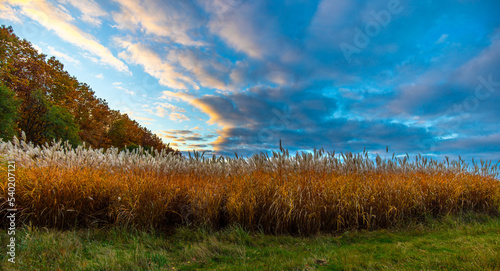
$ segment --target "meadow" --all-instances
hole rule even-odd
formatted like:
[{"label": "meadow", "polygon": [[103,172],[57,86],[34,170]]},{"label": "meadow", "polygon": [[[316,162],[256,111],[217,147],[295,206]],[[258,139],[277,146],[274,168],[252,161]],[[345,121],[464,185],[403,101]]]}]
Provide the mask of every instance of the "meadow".
[{"label": "meadow", "polygon": [[[88,228],[64,230],[25,227],[17,231],[18,241],[16,263],[12,264],[7,261],[5,253],[0,254],[0,269],[8,271],[13,270],[38,270],[42,271],[65,270],[105,271],[172,270],[346,270],[500,270],[500,218],[495,218],[482,214],[452,215],[391,229],[348,231],[342,233],[326,234],[322,233],[309,236],[274,235],[256,232],[250,233],[237,226],[215,231],[202,227],[193,228],[179,227],[168,233],[139,231],[115,227],[107,228]],[[0,247],[4,247],[8,244],[5,238],[0,240]],[[0,229],[0,235],[5,236],[6,232]]]},{"label": "meadow", "polygon": [[[284,147],[270,155],[260,153],[247,158],[205,157],[198,152],[185,157],[163,152],[148,152],[141,149],[120,151],[116,148],[94,149],[83,146],[73,148],[67,143],[58,142],[37,146],[16,138],[12,141],[0,143],[0,152],[3,159],[0,175],[7,176],[7,161],[15,161],[17,223],[24,225],[61,229],[113,226],[142,230],[166,231],[180,227],[206,227],[216,230],[237,226],[246,231],[279,234],[309,235],[322,232],[337,233],[357,229],[373,230],[418,222],[450,215],[475,212],[497,217],[500,209],[500,183],[498,179],[498,164],[481,161],[470,166],[461,159],[438,161],[418,156],[411,160],[409,156],[370,159],[367,152],[358,154],[326,152],[322,150],[291,155]],[[8,194],[7,177],[0,184],[0,217],[6,215]]]}]

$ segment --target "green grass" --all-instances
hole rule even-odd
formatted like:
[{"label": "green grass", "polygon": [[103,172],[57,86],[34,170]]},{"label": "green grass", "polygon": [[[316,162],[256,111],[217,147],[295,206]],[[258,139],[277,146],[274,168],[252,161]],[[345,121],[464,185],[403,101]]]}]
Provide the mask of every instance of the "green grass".
[{"label": "green grass", "polygon": [[[423,224],[406,225],[399,228],[373,231],[354,231],[336,235],[322,234],[307,237],[286,235],[278,236],[247,232],[239,228],[232,228],[216,232],[200,228],[193,229],[180,228],[169,234],[140,232],[116,228],[100,229],[82,229],[66,231],[50,230],[39,228],[30,230],[27,226],[17,231],[17,261],[14,265],[7,261],[5,252],[0,254],[1,269],[6,270],[198,270],[202,269],[215,270],[385,270],[500,270],[500,218],[494,218],[484,215],[467,215],[458,217],[446,217],[440,220],[431,220]],[[2,252],[5,251],[8,236],[5,230],[0,230]]]}]

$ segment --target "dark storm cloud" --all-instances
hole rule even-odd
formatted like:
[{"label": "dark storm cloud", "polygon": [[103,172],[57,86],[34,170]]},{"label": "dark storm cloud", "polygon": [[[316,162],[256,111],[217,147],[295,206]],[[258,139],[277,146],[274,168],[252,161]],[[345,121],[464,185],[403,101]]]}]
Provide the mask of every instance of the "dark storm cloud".
[{"label": "dark storm cloud", "polygon": [[336,99],[324,95],[322,90],[323,86],[308,86],[301,90],[295,89],[271,88],[265,87],[252,89],[247,92],[201,98],[196,100],[210,108],[213,115],[224,116],[224,122],[229,125],[219,131],[219,138],[213,143],[215,148],[221,153],[229,154],[236,151],[242,154],[247,154],[257,150],[275,149],[280,139],[290,150],[311,149],[315,147],[321,148],[351,150],[361,150],[365,147],[374,150],[382,150],[388,145],[395,148],[408,151],[417,151],[419,147],[416,142],[433,138],[425,129],[416,127],[409,127],[405,125],[382,120],[371,121],[352,119],[334,116],[338,109]]}]

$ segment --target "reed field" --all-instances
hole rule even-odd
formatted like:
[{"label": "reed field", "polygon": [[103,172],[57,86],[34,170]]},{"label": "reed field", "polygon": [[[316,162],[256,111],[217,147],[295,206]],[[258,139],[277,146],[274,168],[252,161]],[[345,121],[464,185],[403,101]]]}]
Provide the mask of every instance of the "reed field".
[{"label": "reed field", "polygon": [[[353,229],[380,229],[432,218],[464,213],[478,213],[496,216],[500,213],[500,183],[498,179],[498,165],[483,161],[469,165],[462,160],[452,161],[447,159],[439,162],[422,157],[395,157],[370,159],[367,152],[359,154],[345,153],[337,154],[315,149],[313,153],[299,153],[292,155],[283,148],[269,155],[261,153],[245,158],[205,157],[198,152],[185,157],[162,152],[149,153],[141,149],[133,151],[119,151],[115,148],[97,150],[80,146],[73,148],[68,144],[57,142],[36,147],[22,139],[15,138],[10,142],[0,142],[1,176],[7,176],[7,161],[16,161],[15,194],[18,222],[27,225],[63,229],[70,228],[116,226],[138,229],[164,230],[182,226],[220,228],[235,226],[250,231],[278,234],[311,234],[321,232],[342,232]],[[8,191],[7,178],[2,177],[0,184],[0,217],[6,216]]]}]

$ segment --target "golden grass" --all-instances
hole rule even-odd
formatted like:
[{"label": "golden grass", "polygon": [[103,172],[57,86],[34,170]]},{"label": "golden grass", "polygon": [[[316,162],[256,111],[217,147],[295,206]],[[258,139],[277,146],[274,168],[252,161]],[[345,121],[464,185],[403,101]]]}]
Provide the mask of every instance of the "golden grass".
[{"label": "golden grass", "polygon": [[[16,199],[19,220],[23,223],[49,227],[65,228],[75,226],[110,225],[160,229],[180,225],[207,226],[218,228],[237,224],[248,230],[259,230],[272,233],[313,233],[321,231],[342,231],[355,228],[375,229],[452,213],[475,212],[498,214],[500,203],[500,182],[494,177],[499,167],[484,162],[471,168],[461,160],[438,162],[419,157],[412,163],[407,157],[383,160],[378,156],[373,163],[365,153],[356,155],[349,153],[338,155],[315,150],[311,155],[303,153],[291,156],[283,149],[269,157],[265,153],[247,158],[205,158],[197,154],[188,158],[163,153],[141,154],[141,150],[131,153],[110,149],[106,151],[81,148],[72,149],[67,145],[56,143],[51,146],[37,147],[16,139],[12,142],[0,143],[0,153],[8,160],[16,160]],[[5,216],[7,207],[7,181],[4,177],[0,185],[0,216]],[[7,177],[6,166],[1,166],[0,174]]]}]

